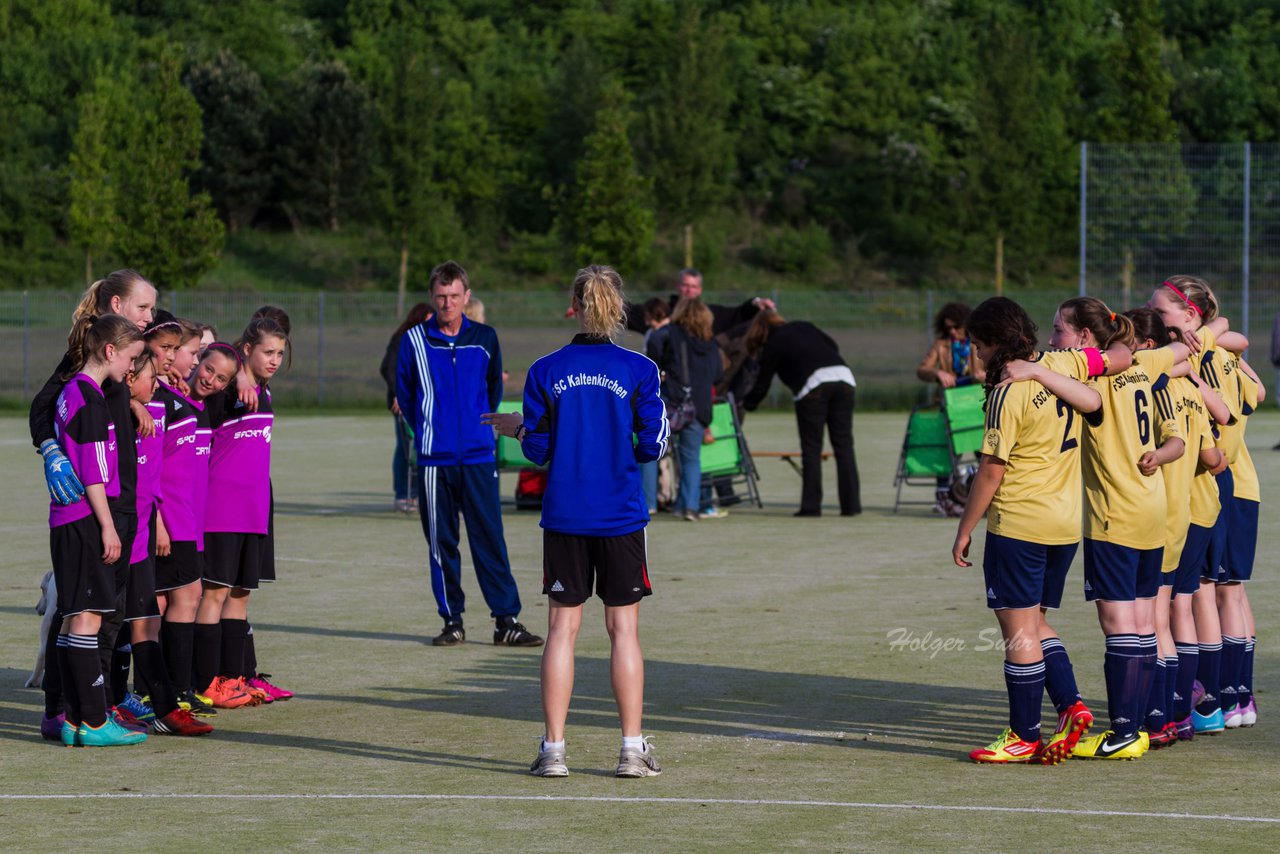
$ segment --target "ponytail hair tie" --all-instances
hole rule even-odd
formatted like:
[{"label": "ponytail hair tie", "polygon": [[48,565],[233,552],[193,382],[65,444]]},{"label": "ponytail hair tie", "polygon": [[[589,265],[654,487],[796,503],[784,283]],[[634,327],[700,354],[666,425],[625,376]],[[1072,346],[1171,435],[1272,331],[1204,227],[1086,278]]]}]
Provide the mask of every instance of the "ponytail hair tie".
[{"label": "ponytail hair tie", "polygon": [[1115,312],[1111,312],[1110,315],[1110,321],[1114,323],[1116,319],[1116,315]]}]

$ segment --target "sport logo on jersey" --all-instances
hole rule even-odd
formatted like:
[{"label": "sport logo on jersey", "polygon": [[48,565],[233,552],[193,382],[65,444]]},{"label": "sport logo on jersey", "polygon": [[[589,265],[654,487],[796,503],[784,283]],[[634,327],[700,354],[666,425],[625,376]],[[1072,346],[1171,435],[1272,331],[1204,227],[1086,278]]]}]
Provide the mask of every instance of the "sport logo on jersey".
[{"label": "sport logo on jersey", "polygon": [[261,438],[270,445],[272,428],[269,424],[268,426],[256,429],[248,429],[235,432],[232,437],[234,439]]}]

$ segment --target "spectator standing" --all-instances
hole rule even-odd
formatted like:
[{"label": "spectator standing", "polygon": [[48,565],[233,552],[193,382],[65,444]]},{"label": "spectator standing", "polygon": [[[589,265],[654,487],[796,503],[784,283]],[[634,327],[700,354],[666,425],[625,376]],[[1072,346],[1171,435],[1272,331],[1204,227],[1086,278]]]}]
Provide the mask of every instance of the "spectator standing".
[{"label": "spectator standing", "polygon": [[760,370],[756,383],[743,402],[747,410],[753,411],[767,394],[775,372],[793,392],[802,459],[802,491],[800,508],[794,515],[801,517],[821,516],[822,494],[821,456],[824,426],[828,433],[836,462],[839,503],[841,516],[855,516],[861,512],[860,486],[854,451],[853,422],[856,382],[833,339],[811,323],[804,321],[787,322],[774,310],[764,310],[757,315],[747,335],[748,351],[758,354]]},{"label": "spectator standing", "polygon": [[544,642],[517,621],[521,606],[517,587],[511,572],[502,526],[493,430],[481,422],[481,416],[497,409],[503,390],[501,353],[496,333],[491,327],[470,321],[463,312],[470,295],[466,271],[450,260],[434,268],[429,279],[435,315],[404,333],[396,360],[397,404],[414,426],[419,472],[419,509],[428,546],[432,588],[445,629],[432,640],[436,646],[455,646],[464,642],[459,513],[466,522],[468,540],[481,591],[495,621],[494,645],[537,646]]},{"label": "spectator standing", "polygon": [[[644,336],[644,354],[657,364],[666,345],[666,340],[669,334],[670,314],[668,305],[664,300],[655,297],[647,301],[643,307],[645,322],[648,328]],[[649,513],[653,514],[659,510],[658,497],[660,460],[652,460],[640,464],[644,492]]]},{"label": "spectator standing", "polygon": [[[712,335],[718,335],[752,319],[760,310],[776,308],[773,301],[764,297],[755,297],[736,306],[728,306],[716,304],[704,304],[712,316]],[[670,295],[667,301],[669,311],[673,313],[678,302],[683,299],[701,299],[703,287],[703,276],[697,269],[687,268],[680,271],[679,293]],[[626,327],[632,331],[644,333],[647,327],[643,305],[626,304]]]},{"label": "spectator standing", "polygon": [[432,315],[430,304],[419,302],[412,307],[404,320],[390,338],[380,366],[380,373],[386,386],[387,406],[393,416],[396,440],[392,464],[394,503],[395,509],[407,513],[417,510],[416,486],[410,483],[414,460],[411,440],[407,433],[407,426],[396,400],[396,367],[400,345],[404,335],[409,329],[420,324]]}]

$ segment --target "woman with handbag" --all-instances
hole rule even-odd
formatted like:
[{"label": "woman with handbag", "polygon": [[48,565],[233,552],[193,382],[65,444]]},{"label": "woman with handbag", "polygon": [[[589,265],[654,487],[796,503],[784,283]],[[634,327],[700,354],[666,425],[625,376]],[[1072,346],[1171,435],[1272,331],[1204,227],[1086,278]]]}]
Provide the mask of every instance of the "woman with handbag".
[{"label": "woman with handbag", "polygon": [[712,419],[713,386],[723,378],[723,363],[719,348],[712,336],[712,313],[699,297],[681,299],[673,311],[668,333],[657,362],[664,375],[663,394],[672,436],[678,437],[679,487],[673,511],[689,522],[703,518],[722,518],[726,511],[704,506],[702,500],[700,454],[704,434]]}]

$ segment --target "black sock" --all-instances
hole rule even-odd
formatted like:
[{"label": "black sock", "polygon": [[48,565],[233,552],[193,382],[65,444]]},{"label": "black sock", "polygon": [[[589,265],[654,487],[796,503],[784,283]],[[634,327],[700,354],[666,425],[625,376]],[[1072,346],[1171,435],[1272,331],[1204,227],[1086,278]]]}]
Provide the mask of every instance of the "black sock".
[{"label": "black sock", "polygon": [[221,665],[219,675],[234,679],[244,675],[244,661],[245,641],[248,629],[248,621],[241,619],[229,619],[223,618],[221,622],[222,627],[221,640]]},{"label": "black sock", "polygon": [[110,691],[112,679],[111,675],[114,671],[113,662],[116,642],[123,624],[123,610],[117,610],[113,612],[102,614],[101,622],[97,637],[97,645],[100,662],[101,671],[106,679],[105,690]]},{"label": "black sock", "polygon": [[102,673],[96,636],[69,634],[66,655],[71,678],[74,682],[79,708],[77,717],[82,724],[96,728],[102,726],[106,719],[106,708],[105,679]]},{"label": "black sock", "polygon": [[256,655],[256,651],[253,628],[251,624],[248,627],[244,650],[244,672],[247,677],[251,677],[257,675],[258,671],[258,663]]},{"label": "black sock", "polygon": [[154,641],[144,641],[133,644],[133,653],[137,662],[137,678],[147,680],[152,706],[157,717],[164,717],[177,708],[177,700],[176,693],[166,671],[159,642]]},{"label": "black sock", "polygon": [[45,694],[45,717],[52,718],[63,712],[63,680],[62,675],[63,665],[58,662],[60,654],[57,650],[62,623],[61,617],[55,614],[45,641],[45,670],[41,687]]},{"label": "black sock", "polygon": [[194,623],[178,623],[165,620],[161,626],[161,646],[170,679],[176,691],[180,693],[192,689],[192,663],[194,636]]},{"label": "black sock", "polygon": [[70,670],[69,659],[67,655],[69,643],[67,635],[60,635],[57,639],[54,651],[54,664],[58,671],[62,686],[63,702],[63,709],[66,715],[66,719],[74,724],[79,724],[79,703],[76,685]]},{"label": "black sock", "polygon": [[195,623],[193,633],[192,685],[197,692],[203,692],[219,674],[221,653],[221,636],[222,632],[220,623],[208,624]]},{"label": "black sock", "polygon": [[132,644],[125,638],[129,633],[127,629],[117,634],[117,642],[111,657],[109,688],[109,705],[116,706],[123,702],[127,693],[132,659]]}]

